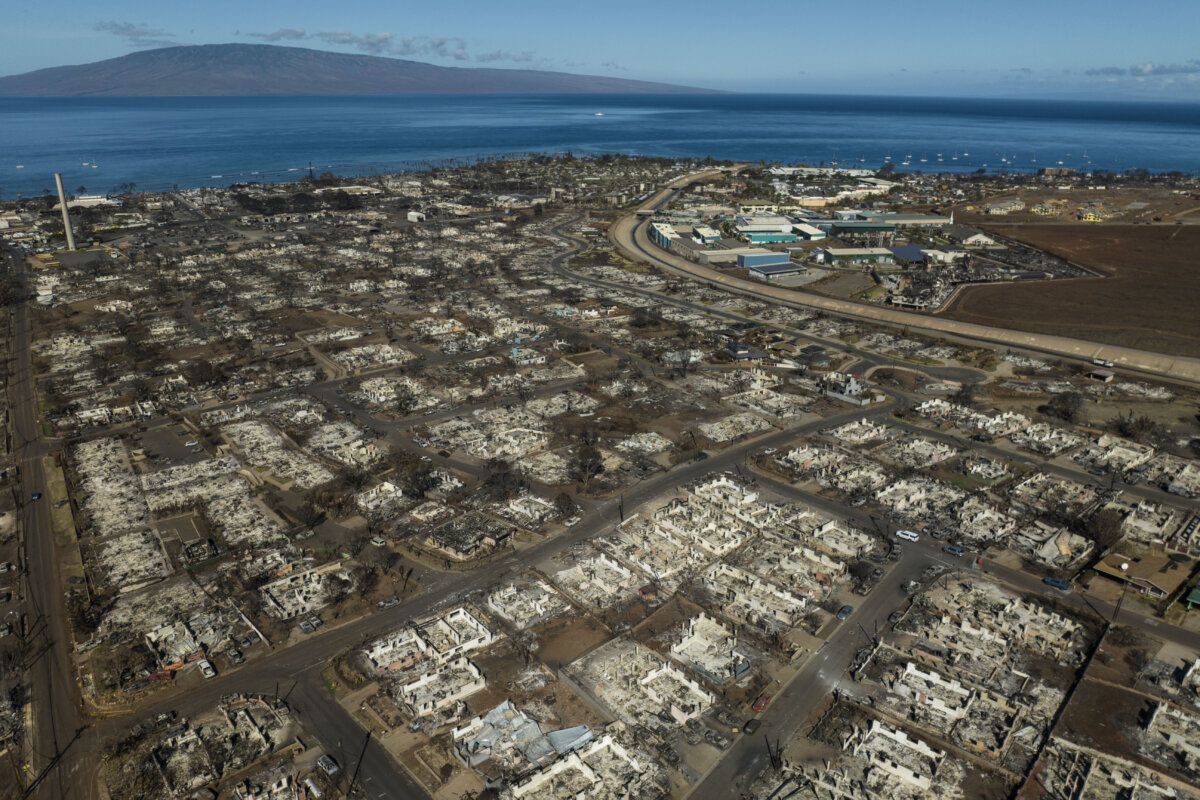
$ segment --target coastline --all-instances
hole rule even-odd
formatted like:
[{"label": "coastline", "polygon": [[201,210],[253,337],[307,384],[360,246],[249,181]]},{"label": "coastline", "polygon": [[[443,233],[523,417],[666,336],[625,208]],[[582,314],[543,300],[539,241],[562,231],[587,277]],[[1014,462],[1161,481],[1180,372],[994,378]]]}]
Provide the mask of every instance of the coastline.
[{"label": "coastline", "polygon": [[1024,174],[1055,166],[1119,172],[1142,167],[1151,172],[1200,172],[1200,154],[1190,145],[1200,127],[1195,108],[1184,104],[1118,103],[1064,104],[1030,101],[729,94],[725,95],[453,95],[74,98],[5,98],[0,108],[0,188],[3,199],[43,194],[59,171],[68,185],[103,193],[128,182],[149,191],[224,186],[241,181],[285,182],[312,169],[352,177],[426,169],[451,159],[460,164],[480,157],[569,151],[589,155],[608,153],[674,158],[704,158],[877,168],[890,161],[898,171],[927,174],[974,172]]}]

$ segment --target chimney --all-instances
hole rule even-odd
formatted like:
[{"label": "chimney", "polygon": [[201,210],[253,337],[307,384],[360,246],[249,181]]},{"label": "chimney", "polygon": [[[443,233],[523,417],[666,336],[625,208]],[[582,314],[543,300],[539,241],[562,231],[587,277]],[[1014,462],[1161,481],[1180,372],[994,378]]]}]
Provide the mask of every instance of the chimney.
[{"label": "chimney", "polygon": [[68,212],[67,199],[64,191],[60,172],[54,174],[61,209],[68,250],[75,251],[76,249]]}]

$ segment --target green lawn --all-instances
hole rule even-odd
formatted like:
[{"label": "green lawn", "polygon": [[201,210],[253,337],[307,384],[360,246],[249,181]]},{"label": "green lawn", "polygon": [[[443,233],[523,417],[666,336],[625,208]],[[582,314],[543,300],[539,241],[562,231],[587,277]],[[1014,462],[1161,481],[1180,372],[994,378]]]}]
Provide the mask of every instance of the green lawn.
[{"label": "green lawn", "polygon": [[73,516],[69,502],[65,479],[62,469],[56,465],[52,456],[44,456],[42,460],[46,483],[46,502],[50,503],[52,530],[56,546],[68,551],[62,563],[64,574],[83,578],[84,572],[80,552],[78,547]]}]

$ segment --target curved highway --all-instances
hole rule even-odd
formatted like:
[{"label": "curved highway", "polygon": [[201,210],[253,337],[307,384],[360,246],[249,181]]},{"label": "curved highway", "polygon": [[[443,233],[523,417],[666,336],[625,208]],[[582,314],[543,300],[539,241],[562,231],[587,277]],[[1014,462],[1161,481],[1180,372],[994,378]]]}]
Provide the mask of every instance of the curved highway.
[{"label": "curved highway", "polygon": [[[560,261],[550,263],[551,269],[560,275],[585,284],[644,297],[659,303],[666,303],[708,316],[734,322],[745,322],[773,330],[790,338],[805,339],[832,349],[853,354],[858,360],[851,365],[859,373],[877,367],[900,367],[925,374],[935,379],[964,383],[976,383],[988,380],[987,372],[967,367],[939,367],[916,364],[852,346],[842,342],[799,332],[791,328],[754,317],[718,309],[672,295],[597,278],[571,271]],[[551,229],[553,233],[573,243],[584,244],[563,229],[579,218],[572,218]]]}]

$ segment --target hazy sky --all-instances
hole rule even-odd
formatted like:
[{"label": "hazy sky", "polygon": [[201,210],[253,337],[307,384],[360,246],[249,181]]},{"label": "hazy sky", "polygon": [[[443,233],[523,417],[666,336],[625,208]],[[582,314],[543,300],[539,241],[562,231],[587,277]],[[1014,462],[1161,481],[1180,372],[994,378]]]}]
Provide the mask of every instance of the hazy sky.
[{"label": "hazy sky", "polygon": [[135,50],[174,44],[263,42],[414,59],[444,65],[546,69],[662,81],[742,91],[1168,99],[1200,99],[1200,3],[1195,0],[1145,0],[1136,4],[1111,0],[1015,0],[981,3],[970,0],[860,0],[822,5],[774,0],[740,3],[611,0],[601,3],[573,3],[560,0],[410,2],[379,0],[260,2],[253,0],[202,0],[187,3],[141,0],[111,0],[107,2],[8,0],[0,19],[0,75],[116,57]]}]

